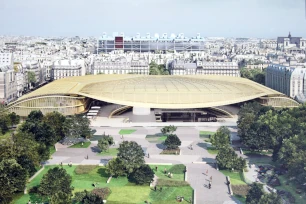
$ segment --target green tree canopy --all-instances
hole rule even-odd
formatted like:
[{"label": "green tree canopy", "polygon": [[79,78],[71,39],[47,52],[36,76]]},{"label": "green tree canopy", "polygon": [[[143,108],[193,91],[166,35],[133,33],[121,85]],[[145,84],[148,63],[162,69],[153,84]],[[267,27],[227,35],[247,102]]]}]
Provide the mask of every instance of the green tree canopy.
[{"label": "green tree canopy", "polygon": [[273,193],[266,193],[263,195],[261,197],[258,203],[259,204],[281,204],[283,203],[281,197],[277,195],[278,194],[271,192]]},{"label": "green tree canopy", "polygon": [[233,169],[241,171],[242,170],[246,167],[246,160],[238,156],[232,148],[228,146],[221,148],[220,149],[216,157],[216,160],[220,169]]},{"label": "green tree canopy", "polygon": [[67,117],[65,121],[64,128],[65,126],[65,134],[67,137],[74,138],[82,138],[80,137],[86,138],[90,138],[92,135],[92,131],[89,126],[90,126],[90,122],[88,118],[84,117],[81,115],[72,115],[74,116]]},{"label": "green tree canopy", "polygon": [[55,112],[48,113],[44,116],[43,121],[47,123],[54,131],[58,141],[64,138],[65,136],[65,128],[64,126],[66,118],[65,116],[58,112],[54,111]]},{"label": "green tree canopy", "polygon": [[157,63],[153,62],[152,61],[149,65],[150,68],[149,75],[169,75],[169,71],[166,69],[165,65],[158,65]]},{"label": "green tree canopy", "polygon": [[97,145],[101,153],[102,152],[107,152],[105,151],[109,150],[109,145],[108,141],[104,139],[100,139],[99,141],[98,139],[98,145]]},{"label": "green tree canopy", "polygon": [[219,128],[216,133],[212,135],[210,139],[213,146],[219,149],[223,147],[229,146],[230,144],[230,131],[227,127],[223,126]]},{"label": "green tree canopy", "polygon": [[126,174],[126,172],[124,164],[119,158],[114,158],[112,159],[107,163],[106,168],[106,172],[112,176],[116,177],[121,176],[125,176]]},{"label": "green tree canopy", "polygon": [[50,198],[51,200],[58,199],[58,196],[67,198],[70,197],[71,199],[73,187],[71,187],[72,179],[72,177],[67,173],[65,169],[57,167],[54,168],[48,170],[48,171],[43,177],[40,183],[38,190],[40,194],[41,195]]},{"label": "green tree canopy", "polygon": [[168,135],[164,143],[168,150],[169,149],[177,149],[179,145],[180,146],[181,144],[181,140],[176,136],[178,135],[173,134],[169,134],[171,135]]},{"label": "green tree canopy", "polygon": [[0,162],[0,203],[7,204],[9,204],[12,200],[14,193],[23,191],[25,187],[27,179],[27,172],[13,159],[9,159],[7,160],[5,159]]},{"label": "green tree canopy", "polygon": [[144,160],[144,152],[141,146],[136,143],[137,142],[131,141],[123,141],[119,146],[118,151],[117,158],[121,160],[126,169],[126,171],[128,174],[133,172],[134,170],[138,168],[145,163]]},{"label": "green tree canopy", "polygon": [[243,68],[241,70],[240,68],[241,77],[249,79],[263,85],[265,85],[265,70],[262,70],[258,68],[253,69]]},{"label": "green tree canopy", "polygon": [[139,184],[137,185],[150,184],[153,180],[154,176],[154,172],[153,171],[150,167],[149,165],[145,164],[139,168],[137,169],[129,175],[129,180],[134,183]]},{"label": "green tree canopy", "polygon": [[259,201],[264,194],[263,187],[263,185],[258,183],[255,183],[251,184],[251,187],[246,197],[246,204],[258,204],[259,202]]},{"label": "green tree canopy", "polygon": [[177,127],[172,125],[168,126],[166,126],[161,129],[161,132],[165,135],[171,134],[175,132],[177,129]]}]

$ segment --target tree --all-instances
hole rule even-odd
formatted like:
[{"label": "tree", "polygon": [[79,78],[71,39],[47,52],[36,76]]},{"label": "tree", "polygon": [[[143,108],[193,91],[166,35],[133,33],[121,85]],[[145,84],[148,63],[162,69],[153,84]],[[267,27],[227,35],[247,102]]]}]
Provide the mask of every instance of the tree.
[{"label": "tree", "polygon": [[64,138],[65,136],[65,128],[64,126],[66,118],[65,116],[58,112],[54,111],[55,112],[48,113],[44,116],[43,121],[47,123],[54,131],[58,141]]},{"label": "tree", "polygon": [[61,197],[63,197],[63,193],[64,195],[65,193],[66,197],[71,197],[73,188],[72,186],[71,188],[72,178],[69,174],[68,175],[65,169],[57,167],[53,168],[48,170],[48,171],[43,177],[40,183],[38,190],[40,194],[40,195],[45,196],[51,199],[57,199],[53,196],[60,193]]},{"label": "tree", "polygon": [[103,200],[100,196],[93,193],[89,192],[86,190],[82,191],[84,192],[79,192],[75,193],[75,200],[80,203],[85,204],[103,204]]},{"label": "tree", "polygon": [[128,174],[133,172],[134,170],[138,168],[142,165],[144,164],[144,152],[141,146],[136,143],[137,142],[131,141],[123,141],[119,146],[118,151],[117,158],[121,160],[126,169],[126,171]]},{"label": "tree", "polygon": [[154,173],[152,169],[151,169],[149,165],[145,164],[139,168],[137,169],[129,175],[129,180],[132,182],[137,184],[138,185],[142,185],[147,183],[148,184],[152,182],[154,177]]},{"label": "tree", "polygon": [[57,141],[57,139],[54,131],[46,122],[38,120],[26,120],[22,125],[20,129],[23,132],[27,132],[33,134],[35,141],[39,142],[38,143],[46,145],[48,147],[53,146]]},{"label": "tree", "polygon": [[171,134],[177,130],[177,127],[172,125],[168,126],[166,126],[161,129],[161,132],[165,135]]},{"label": "tree", "polygon": [[223,126],[219,128],[216,133],[211,136],[211,141],[212,145],[219,149],[223,147],[231,145],[230,144],[230,131],[227,127]]},{"label": "tree", "polygon": [[36,82],[36,80],[35,73],[31,71],[28,71],[27,73],[28,79],[28,83],[31,83],[33,86]]},{"label": "tree", "polygon": [[126,170],[123,162],[118,158],[114,158],[112,159],[107,163],[106,168],[106,173],[110,174],[110,175],[115,177],[122,176],[126,175]]},{"label": "tree", "polygon": [[222,147],[219,151],[216,157],[216,160],[220,169],[229,169],[244,170],[242,169],[246,167],[246,161],[242,158],[238,157],[238,156],[233,149],[233,148],[226,146],[227,147]]},{"label": "tree", "polygon": [[14,193],[23,191],[25,187],[27,179],[27,173],[14,159],[10,159],[6,160],[7,159],[0,161],[0,187],[1,185],[0,192],[0,203],[9,204],[11,201]]},{"label": "tree", "polygon": [[13,126],[19,124],[20,120],[20,116],[19,115],[15,115],[17,114],[13,112],[8,115],[8,116],[10,120],[11,125]]},{"label": "tree", "polygon": [[108,141],[104,139],[100,139],[99,141],[98,139],[98,145],[97,145],[100,151],[100,152],[104,152],[108,150],[109,149],[109,145]]},{"label": "tree", "polygon": [[266,193],[262,196],[261,197],[258,203],[259,204],[281,204],[283,203],[281,197],[277,195],[278,194],[271,192],[273,193]]},{"label": "tree", "polygon": [[181,143],[180,139],[176,136],[178,135],[172,134],[170,134],[166,139],[164,143],[168,150],[169,149],[174,150],[179,148],[177,147],[181,145]]},{"label": "tree", "polygon": [[90,126],[90,122],[88,118],[84,117],[81,115],[74,115],[67,118],[66,119],[64,126],[65,128],[65,134],[67,137],[74,138],[82,138],[80,137],[86,138],[90,138],[92,135],[92,131],[89,126]]},{"label": "tree", "polygon": [[263,187],[263,185],[258,183],[252,183],[251,186],[250,190],[249,190],[247,195],[246,198],[246,204],[258,204],[259,202],[259,201],[264,194]]},{"label": "tree", "polygon": [[63,192],[59,192],[51,196],[50,204],[51,203],[52,204],[65,204],[72,203],[71,195],[67,194]]},{"label": "tree", "polygon": [[159,65],[154,62],[151,62],[149,65],[150,68],[149,75],[169,75],[169,71],[166,69],[165,65]]}]

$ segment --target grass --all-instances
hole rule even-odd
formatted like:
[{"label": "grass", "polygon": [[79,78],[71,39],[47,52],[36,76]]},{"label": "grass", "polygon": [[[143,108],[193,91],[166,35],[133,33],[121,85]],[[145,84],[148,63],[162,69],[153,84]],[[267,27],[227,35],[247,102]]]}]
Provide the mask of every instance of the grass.
[{"label": "grass", "polygon": [[207,147],[207,149],[208,153],[213,154],[218,154],[219,150],[215,149],[217,148],[211,147]]},{"label": "grass", "polygon": [[150,190],[149,186],[126,186],[122,187],[115,187],[111,188],[112,193],[110,195],[107,202],[108,204],[111,203],[144,203],[144,202],[149,196],[151,190]]},{"label": "grass", "polygon": [[200,138],[209,138],[209,135],[211,135],[215,134],[215,132],[207,131],[200,131],[199,136],[200,134]]},{"label": "grass", "polygon": [[269,150],[267,151],[261,151],[259,152],[257,151],[243,150],[244,155],[250,156],[265,155],[269,155],[273,154],[273,152]]},{"label": "grass", "polygon": [[0,133],[0,141],[3,140],[9,139],[11,136],[11,132],[13,131],[10,130],[8,131],[4,134]]},{"label": "grass", "polygon": [[96,165],[78,165],[75,169],[75,171],[74,171],[77,175],[84,174],[88,174],[98,166]]},{"label": "grass", "polygon": [[243,179],[243,177],[242,172],[232,172],[228,170],[221,170],[219,171],[225,175],[225,176],[229,176],[230,178],[231,184],[234,185],[241,185],[246,184]]},{"label": "grass", "polygon": [[[172,187],[164,187],[162,192],[156,192],[150,189],[149,185],[138,186],[134,184],[129,182],[127,178],[125,177],[112,178],[111,182],[108,185],[106,182],[109,177],[105,170],[105,167],[96,166],[92,166],[86,169],[86,174],[76,174],[76,170],[83,167],[75,166],[69,167],[68,165],[62,166],[72,178],[72,185],[74,189],[73,193],[85,190],[91,191],[95,188],[91,185],[94,183],[98,183],[97,187],[101,188],[105,187],[109,187],[112,193],[109,195],[107,203],[113,204],[136,203],[142,203],[146,200],[154,201],[154,203],[159,203],[163,204],[170,203],[176,203],[175,197],[179,195],[189,199],[192,195],[192,189],[190,186]],[[171,169],[175,172],[179,173],[173,173],[172,181],[184,181],[184,174],[180,172],[184,166],[180,165],[158,165],[158,171],[153,170],[157,175],[163,179],[171,179],[164,175],[163,172],[164,168]],[[27,203],[30,199],[33,203],[38,202],[42,202],[38,196],[34,192],[29,194],[21,195],[16,196],[14,203],[18,204],[22,204]],[[36,177],[30,182],[27,185],[28,190],[34,186],[38,186],[44,174],[46,174],[49,169],[56,167],[56,165],[49,166],[45,166],[45,169]],[[150,166],[155,169],[154,165]]]},{"label": "grass", "polygon": [[120,135],[132,134],[133,133],[137,130],[134,129],[121,129],[119,132]]},{"label": "grass", "polygon": [[117,156],[118,153],[118,151],[119,153],[118,148],[110,148],[108,151],[99,153],[96,155],[103,156]]},{"label": "grass", "polygon": [[240,195],[235,195],[234,193],[234,197],[242,203],[245,204],[246,202],[246,197],[244,197]]},{"label": "grass", "polygon": [[82,147],[82,142],[75,144],[71,146],[68,147],[71,148],[88,148],[90,146],[91,142],[89,141],[87,142],[83,142],[83,146]]},{"label": "grass", "polygon": [[286,183],[287,179],[285,175],[280,175],[282,176],[278,176],[279,181],[280,179],[281,186],[274,187],[278,190],[284,190],[290,192],[295,199],[295,203],[300,204],[304,204],[306,199],[306,196],[302,194],[297,194],[296,191],[296,187],[294,183],[292,182],[289,183],[289,185],[286,185]]},{"label": "grass", "polygon": [[168,136],[162,135],[147,135],[146,138],[147,141],[151,143],[161,143],[165,141],[167,137]]},{"label": "grass", "polygon": [[192,198],[193,194],[193,189],[189,186],[186,186],[182,187],[163,187],[162,191],[161,191],[158,189],[157,191],[151,190],[149,197],[149,201],[153,203],[164,204],[174,204],[179,203],[176,201],[176,197],[178,196],[182,196],[186,199],[185,200],[183,203],[188,203],[190,198]]},{"label": "grass", "polygon": [[50,158],[56,151],[55,146],[51,146],[50,149]]},{"label": "grass", "polygon": [[[179,173],[177,170],[177,168],[181,168],[180,165],[150,165],[150,166],[153,170],[155,174],[159,179],[172,180],[184,181],[184,173],[183,171]],[[169,172],[173,174],[173,177],[171,178],[169,178],[167,174],[164,174],[164,172],[165,168],[167,173]],[[157,172],[156,170],[156,166],[158,167]],[[180,167],[175,167],[178,166]]]}]

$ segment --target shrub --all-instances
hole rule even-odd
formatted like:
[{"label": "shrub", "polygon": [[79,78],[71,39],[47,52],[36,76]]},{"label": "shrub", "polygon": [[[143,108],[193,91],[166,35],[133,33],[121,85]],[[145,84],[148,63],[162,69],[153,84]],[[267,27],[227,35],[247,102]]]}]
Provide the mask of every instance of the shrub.
[{"label": "shrub", "polygon": [[146,183],[148,184],[153,181],[154,175],[154,173],[152,169],[151,169],[149,165],[145,164],[143,165],[130,174],[128,178],[130,182],[136,183],[137,185],[139,184],[141,185]]},{"label": "shrub", "polygon": [[171,180],[165,179],[158,179],[157,184],[157,186],[174,187],[187,186],[191,185],[188,182],[184,181]]},{"label": "shrub", "polygon": [[38,193],[38,187],[40,186],[35,186],[29,189],[29,193],[34,193],[32,194],[37,193]]},{"label": "shrub", "polygon": [[179,145],[180,146],[181,145],[181,141],[180,140],[177,136],[178,135],[172,134],[170,134],[166,139],[164,143],[167,148],[168,149],[172,150],[173,149],[177,149]]},{"label": "shrub", "polygon": [[246,197],[247,194],[250,188],[248,185],[232,185],[232,189],[234,194],[237,195],[244,197]]},{"label": "shrub", "polygon": [[159,154],[164,154],[177,155],[175,154],[179,155],[180,153],[180,149],[176,149],[168,150],[170,149],[166,149],[164,150]]},{"label": "shrub", "polygon": [[75,169],[75,173],[78,174],[87,174],[89,173],[97,167],[97,165],[78,165]]},{"label": "shrub", "polygon": [[169,169],[169,173],[170,172],[174,174],[180,174],[185,172],[186,168],[186,166],[182,164],[177,164],[179,165],[175,165]]},{"label": "shrub", "polygon": [[100,198],[104,200],[108,197],[111,192],[109,188],[107,187],[105,188],[95,188],[95,189],[91,191],[91,193],[96,195],[100,197]]}]

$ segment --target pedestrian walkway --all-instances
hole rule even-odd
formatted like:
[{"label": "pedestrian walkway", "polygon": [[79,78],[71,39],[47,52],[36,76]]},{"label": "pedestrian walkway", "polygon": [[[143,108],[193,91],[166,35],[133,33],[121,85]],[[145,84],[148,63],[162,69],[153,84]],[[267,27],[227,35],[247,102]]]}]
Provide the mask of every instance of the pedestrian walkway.
[{"label": "pedestrian walkway", "polygon": [[[135,129],[136,131],[131,134],[125,135],[123,139],[119,133],[120,129],[126,129],[128,128],[102,127],[98,127],[97,130],[96,135],[110,135],[113,137],[116,145],[111,148],[117,148],[124,141],[134,141],[141,145],[146,155],[144,158],[146,163],[151,164],[185,164],[187,167],[187,178],[191,185],[196,191],[196,204],[213,204],[230,203],[234,202],[234,198],[229,195],[226,183],[225,176],[211,166],[215,161],[216,155],[212,155],[207,152],[207,144],[200,139],[199,134],[199,130],[205,130],[205,128],[185,127],[179,127],[175,133],[180,139],[182,143],[180,147],[181,151],[180,155],[160,155],[161,151],[165,148],[162,144],[151,143],[146,140],[146,135],[151,135],[160,134],[160,127],[134,127],[128,129]],[[72,162],[73,165],[81,164],[96,165],[103,165],[113,158],[112,156],[101,156],[97,155],[98,151],[97,147],[97,141],[92,141],[91,145],[87,148],[67,148],[67,146],[56,144],[57,150],[52,156],[52,159],[46,161],[46,165],[59,164],[61,163],[66,164]],[[207,188],[210,176],[213,176],[212,189]],[[209,176],[204,174],[208,168]],[[214,127],[209,130],[213,130],[218,127]],[[149,159],[147,156],[148,152],[150,155]],[[153,186],[156,182],[154,178]],[[192,150],[190,147],[192,144]]]},{"label": "pedestrian walkway", "polygon": [[[217,204],[232,203],[236,203],[233,197],[229,194],[228,187],[226,184],[226,179],[224,175],[208,164],[187,164],[187,179],[191,186],[195,189],[196,195],[196,204]],[[209,181],[211,176],[212,178],[211,185],[211,189],[208,188]]]}]

